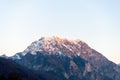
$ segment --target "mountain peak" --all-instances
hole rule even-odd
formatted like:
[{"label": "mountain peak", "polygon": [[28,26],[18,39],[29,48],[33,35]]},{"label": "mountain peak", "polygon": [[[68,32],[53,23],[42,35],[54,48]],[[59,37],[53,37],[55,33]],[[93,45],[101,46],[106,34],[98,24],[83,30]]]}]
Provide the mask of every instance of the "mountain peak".
[{"label": "mountain peak", "polygon": [[83,42],[83,41],[79,39],[73,40],[65,38],[62,38],[57,36],[54,36],[50,37],[42,37],[38,40],[41,41],[41,40],[48,41],[52,41],[53,40],[58,42],[62,42],[67,41],[72,43],[75,42],[73,43],[78,42],[80,41]]},{"label": "mountain peak", "polygon": [[46,37],[42,37],[38,40],[44,39],[45,40],[52,40],[52,39],[56,40],[60,40],[61,38],[57,36],[48,37],[44,36]]},{"label": "mountain peak", "polygon": [[34,54],[34,53],[38,51],[41,52],[41,51],[49,54],[60,54],[64,53],[66,55],[67,54],[71,54],[80,55],[81,51],[81,49],[82,47],[87,49],[88,51],[88,47],[90,50],[90,47],[84,42],[80,40],[72,40],[64,38],[56,37],[58,36],[54,36],[52,37],[43,37],[36,41],[32,42],[32,44],[27,47],[28,48],[24,50],[24,53],[26,53],[30,52]]}]

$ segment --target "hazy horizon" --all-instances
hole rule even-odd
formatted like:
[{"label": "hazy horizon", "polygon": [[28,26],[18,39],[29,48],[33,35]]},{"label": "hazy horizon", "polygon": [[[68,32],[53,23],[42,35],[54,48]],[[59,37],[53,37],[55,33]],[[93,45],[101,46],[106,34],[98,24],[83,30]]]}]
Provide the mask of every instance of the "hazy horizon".
[{"label": "hazy horizon", "polygon": [[10,56],[18,52],[20,52],[26,49],[33,41],[37,40],[43,36],[47,36],[49,37],[54,36],[58,36],[63,38],[74,39],[80,39],[87,43],[89,46],[101,53],[105,56],[110,60],[116,63],[120,63],[120,35],[119,37],[120,31],[120,22],[119,24],[120,18],[120,1],[118,0],[115,1],[111,0],[90,0],[92,1],[86,0],[59,0],[61,1],[51,0],[22,0],[18,1],[14,0],[1,0],[0,3],[0,37],[1,35],[0,44],[0,55],[5,54]]}]

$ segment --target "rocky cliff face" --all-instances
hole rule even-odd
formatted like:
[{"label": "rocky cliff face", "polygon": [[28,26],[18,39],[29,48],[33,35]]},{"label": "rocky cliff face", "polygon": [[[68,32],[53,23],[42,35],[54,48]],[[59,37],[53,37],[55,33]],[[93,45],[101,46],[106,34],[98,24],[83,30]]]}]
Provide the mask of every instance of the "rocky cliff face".
[{"label": "rocky cliff face", "polygon": [[[120,78],[120,67],[118,66],[114,63],[110,61],[101,54],[88,46],[86,43],[80,40],[74,40],[62,39],[58,37],[54,37],[48,38],[43,37],[37,41],[34,42],[30,45],[22,52],[15,55],[12,59],[16,61],[18,63],[33,70],[39,74],[46,75],[50,76],[50,77],[54,77],[55,80],[119,80]],[[54,79],[52,78],[51,78],[51,80]]]}]

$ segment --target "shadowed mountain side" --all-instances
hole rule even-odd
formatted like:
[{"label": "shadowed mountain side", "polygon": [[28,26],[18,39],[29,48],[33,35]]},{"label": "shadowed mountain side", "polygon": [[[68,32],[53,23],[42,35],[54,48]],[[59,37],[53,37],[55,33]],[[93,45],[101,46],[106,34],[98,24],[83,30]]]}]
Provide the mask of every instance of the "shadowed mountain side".
[{"label": "shadowed mountain side", "polygon": [[29,69],[24,67],[25,66],[20,65],[13,61],[9,59],[1,58],[0,56],[0,80],[47,80],[52,79],[50,80],[55,80],[55,78],[51,77],[51,76],[39,73],[39,75],[33,71]]}]

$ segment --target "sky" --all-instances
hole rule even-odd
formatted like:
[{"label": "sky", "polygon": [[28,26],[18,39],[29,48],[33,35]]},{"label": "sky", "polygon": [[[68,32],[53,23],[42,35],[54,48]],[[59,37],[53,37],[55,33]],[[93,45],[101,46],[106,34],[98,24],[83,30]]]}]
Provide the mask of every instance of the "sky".
[{"label": "sky", "polygon": [[5,54],[9,56],[11,56],[18,52],[20,52],[26,49],[28,45],[30,45],[33,41],[37,40],[42,37],[45,36],[51,37],[52,36],[58,36],[63,38],[76,39],[80,39],[84,41],[91,47],[101,53],[105,56],[110,60],[116,63],[120,63],[120,11],[120,0],[0,0],[0,55]]}]

